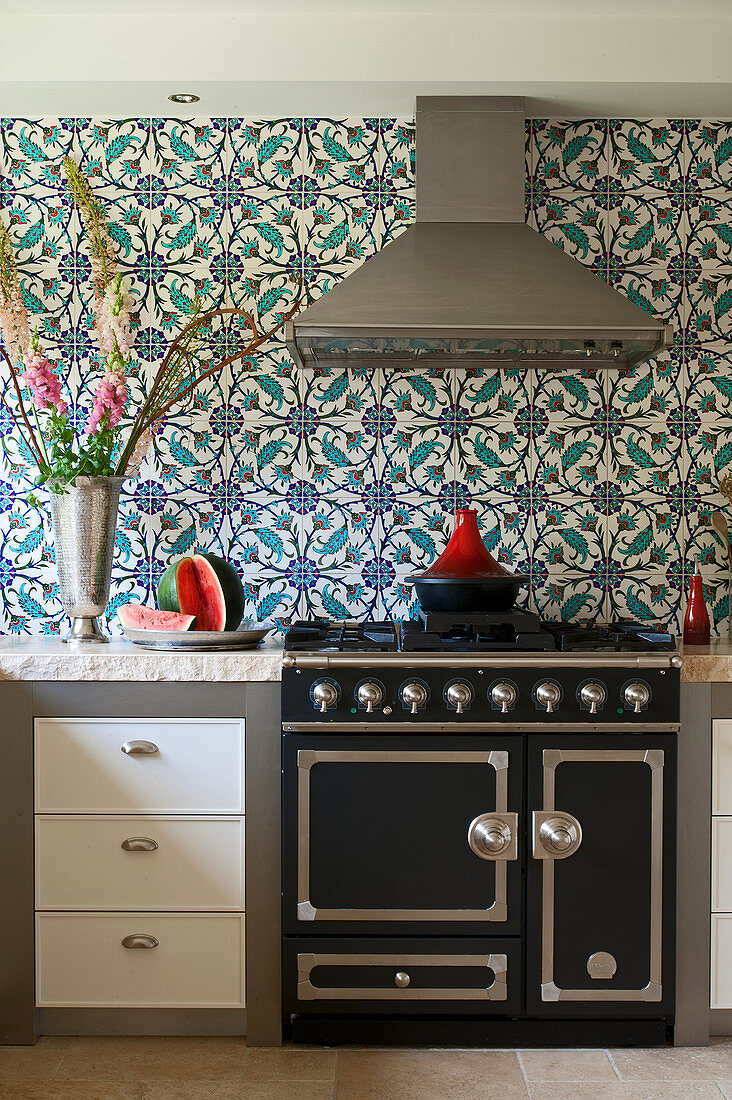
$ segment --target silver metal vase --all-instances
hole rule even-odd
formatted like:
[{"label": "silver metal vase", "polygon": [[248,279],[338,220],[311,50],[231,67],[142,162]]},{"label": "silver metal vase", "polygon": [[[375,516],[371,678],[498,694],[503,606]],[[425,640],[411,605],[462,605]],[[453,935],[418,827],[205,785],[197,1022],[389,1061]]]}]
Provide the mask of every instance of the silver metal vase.
[{"label": "silver metal vase", "polygon": [[119,497],[124,478],[109,476],[80,477],[62,493],[50,493],[50,503],[61,601],[71,620],[71,630],[62,640],[68,643],[109,642],[108,638],[101,630],[98,619],[104,612],[108,603]]}]

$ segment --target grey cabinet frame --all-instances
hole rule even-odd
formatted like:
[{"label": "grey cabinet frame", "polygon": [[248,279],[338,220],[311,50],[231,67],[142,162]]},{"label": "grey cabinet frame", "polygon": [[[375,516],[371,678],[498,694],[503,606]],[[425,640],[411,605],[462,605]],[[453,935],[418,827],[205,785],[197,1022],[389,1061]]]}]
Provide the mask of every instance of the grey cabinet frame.
[{"label": "grey cabinet frame", "polygon": [[[0,837],[0,1044],[33,1044],[40,1033],[90,1033],[227,1034],[248,1032],[249,1045],[277,1046],[281,1044],[280,888],[280,683],[142,682],[20,682],[0,681]],[[246,900],[247,1011],[130,1010],[35,1010],[34,970],[33,718],[46,716],[111,717],[229,717],[246,719],[246,854],[248,866],[257,871],[248,876]]]}]

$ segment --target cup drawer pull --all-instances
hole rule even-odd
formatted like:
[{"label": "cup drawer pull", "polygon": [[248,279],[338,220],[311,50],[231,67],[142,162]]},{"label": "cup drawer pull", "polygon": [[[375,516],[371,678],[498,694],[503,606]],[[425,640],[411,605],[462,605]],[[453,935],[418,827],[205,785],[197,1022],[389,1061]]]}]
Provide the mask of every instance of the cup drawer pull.
[{"label": "cup drawer pull", "polygon": [[158,849],[159,845],[154,839],[145,837],[130,837],[121,842],[121,847],[124,851],[131,852],[152,852]]},{"label": "cup drawer pull", "polygon": [[122,753],[129,755],[153,755],[159,752],[158,746],[153,742],[145,740],[130,740],[122,744],[121,749]]},{"label": "cup drawer pull", "polygon": [[132,934],[127,936],[121,941],[121,945],[125,948],[130,949],[151,949],[156,947],[160,944],[157,938],[148,934]]}]

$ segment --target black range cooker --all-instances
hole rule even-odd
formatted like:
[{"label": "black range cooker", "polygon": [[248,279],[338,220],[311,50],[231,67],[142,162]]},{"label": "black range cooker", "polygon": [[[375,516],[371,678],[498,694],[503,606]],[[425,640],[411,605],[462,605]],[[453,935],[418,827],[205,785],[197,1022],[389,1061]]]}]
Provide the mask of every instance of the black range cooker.
[{"label": "black range cooker", "polygon": [[655,1044],[672,1036],[674,1003],[675,768],[681,662],[673,638],[659,630],[624,623],[598,627],[542,622],[533,614],[513,612],[501,615],[428,616],[411,623],[297,622],[286,635],[282,687],[283,737],[283,978],[285,1023],[297,1041],[507,1045]]}]

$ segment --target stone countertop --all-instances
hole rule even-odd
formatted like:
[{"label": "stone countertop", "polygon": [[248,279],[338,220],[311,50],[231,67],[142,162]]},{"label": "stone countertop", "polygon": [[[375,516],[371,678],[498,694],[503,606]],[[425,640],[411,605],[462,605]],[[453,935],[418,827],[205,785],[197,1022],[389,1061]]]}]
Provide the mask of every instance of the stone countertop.
[{"label": "stone countertop", "polygon": [[201,652],[162,651],[145,649],[123,639],[114,639],[107,644],[67,645],[57,638],[44,637],[26,638],[5,635],[0,637],[0,680],[55,681],[133,681],[230,682],[279,681],[281,677],[282,640],[266,638],[256,649]]},{"label": "stone countertop", "polygon": [[683,661],[681,672],[681,682],[732,682],[732,641],[725,639],[713,640],[708,646],[697,646],[681,645],[680,650]]}]

